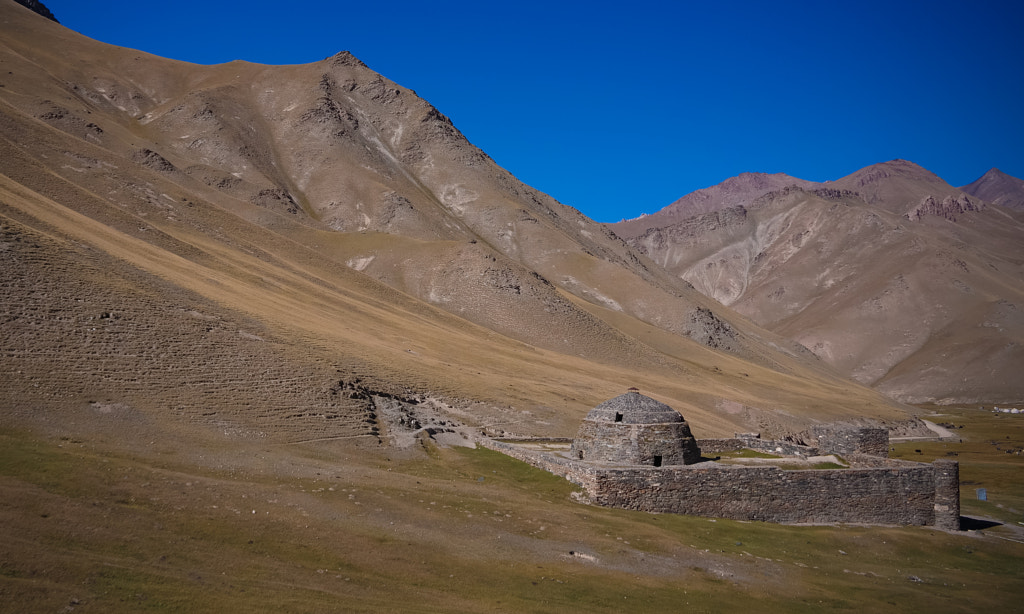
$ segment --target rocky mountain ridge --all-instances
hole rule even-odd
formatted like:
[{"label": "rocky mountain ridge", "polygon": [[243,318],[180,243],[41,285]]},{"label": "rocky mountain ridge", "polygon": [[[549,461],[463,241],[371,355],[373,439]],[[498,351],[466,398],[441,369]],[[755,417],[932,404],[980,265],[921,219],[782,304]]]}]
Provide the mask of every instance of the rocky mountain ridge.
[{"label": "rocky mountain ridge", "polygon": [[911,402],[968,402],[1017,400],[1024,392],[1013,373],[1023,362],[1024,329],[1014,315],[1023,304],[1024,225],[1016,212],[951,187],[932,173],[908,161],[896,160],[864,168],[839,180],[818,184],[793,185],[770,191],[753,186],[733,201],[741,203],[712,213],[700,213],[662,226],[648,222],[659,214],[611,226],[641,251],[703,292],[773,330],[796,339],[843,372],[898,399]]},{"label": "rocky mountain ridge", "polygon": [[[3,12],[0,169],[5,255],[19,266],[6,268],[2,287],[10,324],[3,329],[3,392],[11,407],[32,407],[4,418],[53,425],[68,411],[89,413],[93,401],[172,428],[218,429],[233,436],[297,440],[306,435],[388,441],[386,413],[368,414],[364,403],[341,402],[329,393],[338,380],[360,379],[372,390],[408,398],[432,399],[468,429],[552,436],[573,433],[580,416],[596,403],[634,384],[668,401],[708,435],[750,430],[789,432],[816,422],[850,416],[901,421],[909,410],[841,377],[800,345],[754,324],[669,274],[599,224],[520,182],[471,144],[437,108],[343,52],[314,64],[276,67],[237,62],[201,67],[97,43],[0,0]],[[48,279],[44,292],[35,290],[32,279]],[[54,364],[76,364],[67,375]]]},{"label": "rocky mountain ridge", "polygon": [[993,167],[981,177],[969,184],[960,188],[967,194],[995,204],[1019,211],[1024,209],[1024,180],[1011,176]]},{"label": "rocky mountain ridge", "polygon": [[962,194],[955,199],[947,194],[940,203],[935,197],[930,195],[923,198],[919,204],[905,214],[908,220],[919,221],[925,216],[930,215],[937,216],[952,222],[956,222],[958,217],[966,213],[981,211],[985,209],[985,203],[974,200],[965,194]]},{"label": "rocky mountain ridge", "polygon": [[60,23],[53,14],[43,3],[38,0],[14,0],[19,4],[32,11],[40,15],[57,23]]},{"label": "rocky mountain ridge", "polygon": [[630,220],[624,220],[614,225],[616,234],[624,238],[631,238],[651,227],[662,227],[700,215],[711,213],[724,209],[749,204],[752,199],[771,192],[792,186],[811,187],[812,183],[783,174],[768,174],[747,172],[726,180],[718,185],[696,191],[686,195],[659,211]]}]

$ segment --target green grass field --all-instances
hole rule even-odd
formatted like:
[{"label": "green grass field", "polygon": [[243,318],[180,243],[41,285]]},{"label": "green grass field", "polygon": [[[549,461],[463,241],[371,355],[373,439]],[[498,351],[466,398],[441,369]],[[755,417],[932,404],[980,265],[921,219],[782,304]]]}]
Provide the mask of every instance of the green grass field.
[{"label": "green grass field", "polygon": [[[153,612],[235,611],[316,612],[566,612],[665,612],[669,611],[728,612],[754,608],[761,612],[886,611],[924,612],[1014,610],[1024,594],[1024,545],[1012,527],[1022,520],[1021,456],[1004,451],[1021,445],[1024,420],[976,411],[946,409],[946,420],[962,426],[963,443],[899,444],[894,455],[921,461],[957,454],[961,464],[964,514],[1004,524],[955,534],[920,527],[792,526],[641,513],[591,507],[573,501],[574,485],[522,463],[485,449],[435,449],[399,457],[331,445],[246,448],[214,467],[202,453],[138,455],[93,447],[90,442],[70,439],[44,440],[20,431],[0,435],[0,611]],[[975,487],[987,488],[988,502],[974,501]]]},{"label": "green grass field", "polygon": [[[951,458],[959,461],[960,467],[962,514],[990,519],[1012,526],[1024,521],[1024,416],[994,413],[990,410],[966,408],[928,407],[937,414],[933,417],[923,416],[934,422],[953,425],[959,441],[941,442],[902,443],[895,445],[891,455],[896,458],[929,461],[939,458]],[[976,493],[979,488],[985,489],[988,501],[980,501]]]}]

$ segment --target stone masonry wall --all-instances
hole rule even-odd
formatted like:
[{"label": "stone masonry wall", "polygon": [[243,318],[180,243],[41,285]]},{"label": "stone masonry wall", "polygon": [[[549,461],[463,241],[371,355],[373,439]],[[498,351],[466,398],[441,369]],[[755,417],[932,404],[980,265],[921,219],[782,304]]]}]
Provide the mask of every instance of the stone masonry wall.
[{"label": "stone masonry wall", "polygon": [[584,420],[571,447],[571,453],[574,458],[592,462],[635,465],[682,465],[698,462],[701,454],[686,422],[643,424],[608,422]]},{"label": "stone masonry wall", "polygon": [[738,433],[737,435],[744,443],[743,447],[764,452],[783,455],[804,457],[809,456],[815,456],[819,454],[819,449],[789,441],[779,440],[769,440],[761,439],[757,434],[746,434]]},{"label": "stone masonry wall", "polygon": [[945,459],[938,459],[932,465],[935,470],[935,527],[946,530],[960,530],[960,506],[959,467],[958,462]]},{"label": "stone masonry wall", "polygon": [[[774,467],[728,467],[720,465],[673,467],[654,470],[643,468],[610,469],[598,471],[590,497],[596,504],[635,510],[787,523],[826,523],[843,522],[888,525],[937,525],[944,528],[958,527],[959,509],[953,522],[950,501],[958,498],[958,485],[952,487],[949,468],[942,468],[942,474],[937,480],[936,466],[923,464],[913,467],[865,469],[784,471]],[[937,493],[937,484],[943,478],[948,486]]]},{"label": "stone masonry wall", "polygon": [[698,439],[697,444],[701,451],[702,455],[708,455],[739,450],[746,447],[743,440],[736,438],[726,438],[722,439]]},{"label": "stone masonry wall", "polygon": [[818,449],[788,441],[760,439],[757,434],[737,433],[735,438],[713,439],[698,439],[697,443],[703,455],[739,450],[744,448],[768,453],[801,457],[814,456],[819,453]]},{"label": "stone masonry wall", "polygon": [[816,446],[803,445],[792,441],[761,439],[757,433],[737,433],[734,438],[722,439],[699,439],[698,444],[704,454],[716,453],[745,448],[770,453],[795,456],[813,456],[821,454],[867,454],[887,458],[889,449],[889,432],[885,428],[853,426],[842,424],[817,425],[804,434],[817,442]]},{"label": "stone masonry wall", "polygon": [[809,432],[817,441],[818,448],[824,453],[846,454],[857,453],[871,454],[877,456],[887,457],[889,449],[889,429],[876,427],[853,427],[845,425],[823,425],[814,427]]},{"label": "stone masonry wall", "polygon": [[959,475],[957,462],[943,459],[927,464],[878,458],[876,467],[851,469],[786,471],[773,467],[745,467],[706,463],[686,466],[599,468],[554,454],[531,450],[508,443],[486,440],[482,445],[560,476],[584,488],[594,504],[642,511],[785,523],[858,523],[882,525],[932,525],[945,530],[959,530]]}]

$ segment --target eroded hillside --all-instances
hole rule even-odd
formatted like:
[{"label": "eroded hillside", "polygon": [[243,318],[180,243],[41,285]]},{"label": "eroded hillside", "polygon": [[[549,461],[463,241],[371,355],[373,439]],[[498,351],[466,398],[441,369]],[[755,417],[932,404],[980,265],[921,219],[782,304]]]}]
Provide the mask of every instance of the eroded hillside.
[{"label": "eroded hillside", "polygon": [[[376,447],[423,416],[471,432],[569,436],[586,409],[634,384],[680,409],[703,436],[755,429],[781,433],[821,420],[856,417],[901,420],[906,410],[871,390],[846,381],[805,349],[705,297],[634,250],[603,226],[519,182],[468,141],[438,109],[344,53],[314,64],[274,67],[237,62],[209,67],[177,62],[89,40],[3,0],[0,106],[0,213],[3,223],[3,375],[6,416],[52,427],[63,415],[121,412],[141,420],[211,429],[230,436],[288,441],[348,437]],[[405,408],[386,416],[379,409],[393,402]]]},{"label": "eroded hillside", "polygon": [[677,221],[661,225],[654,215],[613,226],[633,245],[696,288],[772,330],[795,339],[846,374],[904,402],[952,402],[1013,401],[1024,395],[1024,383],[1016,374],[1024,363],[1024,222],[1018,213],[957,190],[923,168],[900,159],[870,167],[826,185],[800,182],[778,189],[768,189],[770,182],[746,181],[747,192],[709,211],[699,207],[688,217],[669,207]]}]

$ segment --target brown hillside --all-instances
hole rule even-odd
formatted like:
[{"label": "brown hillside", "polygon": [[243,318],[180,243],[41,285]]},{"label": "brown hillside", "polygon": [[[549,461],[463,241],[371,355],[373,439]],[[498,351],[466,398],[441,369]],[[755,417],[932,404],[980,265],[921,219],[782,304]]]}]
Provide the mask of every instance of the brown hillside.
[{"label": "brown hillside", "polygon": [[629,242],[701,291],[774,331],[797,340],[839,370],[895,398],[909,402],[1012,401],[1024,397],[1024,381],[1015,375],[1024,363],[1024,327],[1017,314],[1024,305],[1024,221],[1015,213],[965,194],[913,163],[898,160],[866,168],[840,180],[805,188],[791,187],[751,198],[744,203],[646,231]]},{"label": "brown hillside", "polygon": [[651,229],[665,227],[696,218],[707,220],[714,220],[716,216],[711,214],[746,204],[767,193],[792,186],[809,187],[812,183],[783,174],[744,173],[709,188],[697,190],[684,196],[658,212],[630,220],[624,220],[614,225],[615,233],[626,240],[633,239]]},{"label": "brown hillside", "polygon": [[1024,180],[1009,175],[997,169],[993,168],[973,182],[960,188],[966,193],[985,201],[1019,211],[1024,210]]},{"label": "brown hillside", "polygon": [[570,435],[586,409],[634,384],[680,408],[700,434],[727,434],[737,430],[787,431],[816,421],[856,416],[900,420],[906,413],[876,393],[843,380],[804,349],[726,309],[655,266],[600,225],[517,181],[464,138],[446,117],[410,91],[376,74],[347,52],[311,65],[271,67],[238,62],[206,67],[172,61],[91,41],[4,0],[0,102],[0,212],[3,222],[3,388],[7,417],[43,424],[92,407],[114,407],[141,420],[210,427],[229,435],[287,441],[348,436],[383,443],[387,419],[369,410],[366,396],[378,393],[426,403],[472,427],[539,435]]}]

